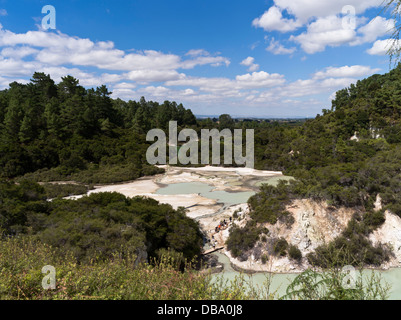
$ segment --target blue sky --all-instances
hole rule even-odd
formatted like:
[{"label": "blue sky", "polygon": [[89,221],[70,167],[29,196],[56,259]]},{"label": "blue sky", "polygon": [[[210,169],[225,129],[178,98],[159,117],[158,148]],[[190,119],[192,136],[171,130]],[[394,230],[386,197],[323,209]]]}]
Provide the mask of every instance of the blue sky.
[{"label": "blue sky", "polygon": [[[56,82],[68,74],[78,78],[84,87],[95,87],[106,83],[115,98],[138,100],[142,96],[153,101],[175,100],[199,115],[215,115],[226,113],[237,116],[282,117],[314,117],[324,108],[330,108],[333,96],[336,91],[375,73],[387,73],[390,67],[386,51],[394,22],[389,16],[381,11],[382,0],[251,0],[133,0],[129,1],[87,0],[42,1],[30,0],[0,0],[0,88],[7,88],[11,81],[28,82],[34,71],[41,71],[51,75]],[[56,11],[56,30],[42,28],[42,8],[46,5],[53,5]]]}]

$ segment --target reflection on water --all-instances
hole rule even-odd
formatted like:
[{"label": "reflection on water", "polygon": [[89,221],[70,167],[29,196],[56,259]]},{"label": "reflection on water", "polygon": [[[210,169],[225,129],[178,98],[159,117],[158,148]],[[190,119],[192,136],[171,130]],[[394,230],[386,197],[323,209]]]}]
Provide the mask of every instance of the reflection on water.
[{"label": "reflection on water", "polygon": [[191,182],[185,183],[170,184],[167,186],[158,190],[157,190],[156,194],[165,195],[190,194],[199,194],[204,197],[210,199],[216,200],[220,203],[222,203],[226,206],[239,204],[247,202],[249,198],[255,194],[255,192],[238,192],[232,193],[224,191],[213,191],[214,187],[204,183],[198,182]]},{"label": "reflection on water", "polygon": [[294,178],[289,176],[274,176],[270,178],[268,178],[265,180],[256,182],[255,185],[255,186],[259,187],[263,185],[263,184],[267,184],[273,186],[277,186],[280,180],[288,181],[293,180],[294,180]]}]

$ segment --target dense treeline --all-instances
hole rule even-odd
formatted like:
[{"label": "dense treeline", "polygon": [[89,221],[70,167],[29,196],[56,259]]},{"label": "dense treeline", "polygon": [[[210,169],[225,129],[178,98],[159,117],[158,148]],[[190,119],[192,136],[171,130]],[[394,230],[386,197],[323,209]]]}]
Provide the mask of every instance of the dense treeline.
[{"label": "dense treeline", "polygon": [[11,178],[41,170],[41,174],[32,177],[38,180],[76,179],[88,183],[107,183],[135,179],[141,176],[157,173],[161,171],[148,165],[146,161],[146,151],[149,145],[145,140],[145,133],[152,128],[167,129],[169,120],[176,120],[180,126],[189,126],[196,125],[196,119],[191,111],[173,102],[166,101],[162,104],[146,101],[143,97],[139,102],[131,101],[113,100],[105,85],[94,89],[86,89],[79,85],[79,80],[69,76],[63,77],[59,84],[55,84],[48,74],[35,73],[28,84],[11,83],[9,89],[0,92],[0,171],[0,177]]}]

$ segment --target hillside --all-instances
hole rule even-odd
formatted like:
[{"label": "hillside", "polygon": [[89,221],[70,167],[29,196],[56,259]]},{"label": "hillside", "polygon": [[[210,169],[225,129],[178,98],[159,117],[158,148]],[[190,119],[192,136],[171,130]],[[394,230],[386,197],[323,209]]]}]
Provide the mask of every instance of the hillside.
[{"label": "hillside", "polygon": [[[336,237],[318,247],[312,252],[308,252],[301,248],[304,254],[303,259],[313,266],[325,267],[338,264],[366,265],[378,267],[392,258],[391,247],[384,241],[371,241],[371,234],[383,225],[389,215],[401,216],[400,188],[401,182],[401,64],[395,69],[384,75],[374,75],[338,92],[330,110],[323,110],[323,114],[299,127],[278,129],[275,136],[267,136],[257,147],[263,150],[260,145],[265,146],[264,157],[258,159],[258,167],[281,169],[288,175],[294,176],[297,180],[287,184],[283,183],[277,187],[266,186],[261,188],[261,192],[249,200],[250,212],[246,228],[250,230],[258,230],[246,247],[237,244],[236,238],[242,236],[241,228],[234,228],[231,233],[228,242],[232,255],[246,260],[263,237],[265,226],[285,222],[290,227],[296,220],[292,212],[288,208],[300,201],[308,199],[317,203],[323,202],[330,207],[331,215],[334,219],[339,215],[341,208],[350,208],[353,213],[352,218]],[[291,249],[295,259],[299,259],[299,248],[292,248],[293,243],[274,238],[268,240],[274,243],[269,253],[273,256],[291,256]],[[375,209],[375,201],[381,197],[381,209]],[[264,135],[259,132],[259,139]]]}]

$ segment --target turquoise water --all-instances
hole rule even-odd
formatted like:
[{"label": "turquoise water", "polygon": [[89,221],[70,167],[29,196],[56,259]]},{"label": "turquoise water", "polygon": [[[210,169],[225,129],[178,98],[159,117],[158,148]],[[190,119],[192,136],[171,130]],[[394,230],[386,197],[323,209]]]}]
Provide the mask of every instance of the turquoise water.
[{"label": "turquoise water", "polygon": [[167,186],[158,190],[157,190],[156,194],[165,195],[190,194],[198,194],[206,198],[216,200],[220,203],[224,203],[226,205],[235,205],[247,202],[249,198],[255,194],[255,192],[238,192],[232,193],[224,191],[213,191],[214,187],[204,183],[198,182],[191,182],[187,183],[170,184]]},{"label": "turquoise water", "polygon": [[156,194],[165,195],[189,194],[208,193],[212,191],[214,187],[211,186],[207,184],[198,182],[191,182],[187,183],[182,183],[170,184],[165,187],[161,188],[157,190]]},{"label": "turquoise water", "polygon": [[[199,194],[205,198],[214,199],[226,205],[233,205],[247,202],[250,197],[256,193],[252,192],[243,192],[231,193],[224,191],[213,191],[214,187],[204,183],[195,182],[185,183],[172,184],[160,189],[155,193],[165,195],[188,194]],[[253,284],[260,287],[266,284],[267,279],[270,279],[270,285],[269,292],[275,294],[275,297],[280,297],[285,294],[287,286],[296,278],[297,274],[283,274],[258,273],[249,276]],[[401,268],[384,271],[374,271],[382,277],[383,283],[388,283],[391,287],[389,299],[394,300],[401,300]],[[215,253],[220,262],[224,264],[225,271],[220,274],[215,275],[212,277],[222,277],[226,280],[230,281],[241,274],[231,268],[229,258],[221,253]],[[273,177],[257,184],[269,183],[267,184],[277,184],[280,179],[290,180],[292,177]],[[366,278],[373,271],[365,270]]]},{"label": "turquoise water", "polygon": [[294,178],[289,176],[273,176],[275,177],[268,178],[265,180],[254,183],[256,184],[254,185],[260,187],[261,185],[266,184],[273,186],[277,186],[280,180],[288,181],[293,180],[294,180]]},{"label": "turquoise water", "polygon": [[[245,275],[245,279],[248,283],[250,280],[254,286],[259,288],[266,287],[266,284],[269,283],[269,293],[274,295],[276,298],[285,295],[287,286],[296,278],[297,274],[282,274],[260,273],[256,273],[252,275]],[[236,271],[231,267],[230,262],[227,256],[218,252],[213,254],[217,257],[219,262],[224,265],[224,271],[221,273],[213,275],[213,279],[216,280],[222,277],[226,281],[233,281],[237,277],[241,275],[240,273]]]},{"label": "turquoise water", "polygon": [[[270,283],[269,292],[274,295],[275,298],[281,297],[285,295],[287,286],[297,277],[297,274],[273,274],[265,272],[267,273],[258,273],[251,275],[246,275],[246,280],[251,280],[254,286],[258,286],[260,288],[266,285],[266,283]],[[382,285],[388,284],[392,288],[389,292],[389,300],[401,300],[401,268],[397,268],[386,271],[380,271],[364,270],[362,274],[364,279],[369,279],[369,278],[373,272],[381,276],[382,281]],[[224,265],[224,270],[222,273],[214,275],[213,278],[221,277],[225,280],[231,281],[234,280],[236,276],[240,276],[240,273],[234,270],[231,266],[228,257],[221,253],[214,253],[218,257],[218,261]]]},{"label": "turquoise water", "polygon": [[392,269],[388,271],[378,271],[382,277],[384,281],[388,283],[391,287],[390,295],[389,299],[394,300],[401,300],[401,268],[395,268],[397,269]]}]

